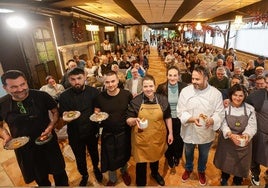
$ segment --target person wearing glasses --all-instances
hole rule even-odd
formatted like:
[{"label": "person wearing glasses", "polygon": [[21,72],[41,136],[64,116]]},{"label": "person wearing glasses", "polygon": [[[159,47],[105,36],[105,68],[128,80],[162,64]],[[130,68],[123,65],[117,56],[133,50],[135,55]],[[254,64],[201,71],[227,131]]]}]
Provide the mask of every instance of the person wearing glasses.
[{"label": "person wearing glasses", "polygon": [[[56,186],[68,186],[68,178],[65,169],[65,163],[57,140],[57,136],[54,130],[55,123],[58,121],[58,115],[57,104],[48,93],[41,91],[29,89],[25,75],[23,72],[16,70],[9,70],[1,76],[3,87],[8,94],[1,99],[0,108],[0,136],[3,140],[3,144],[5,145],[13,138],[25,136],[30,138],[28,143],[21,147],[14,150],[21,171],[26,184],[30,183],[34,181],[40,186],[51,186],[48,176],[49,174],[53,174],[54,181]],[[50,141],[42,145],[38,145],[34,142],[39,136],[45,137],[50,135],[54,136]],[[3,125],[4,120],[10,130],[10,134]],[[49,118],[49,112],[51,115]]]}]

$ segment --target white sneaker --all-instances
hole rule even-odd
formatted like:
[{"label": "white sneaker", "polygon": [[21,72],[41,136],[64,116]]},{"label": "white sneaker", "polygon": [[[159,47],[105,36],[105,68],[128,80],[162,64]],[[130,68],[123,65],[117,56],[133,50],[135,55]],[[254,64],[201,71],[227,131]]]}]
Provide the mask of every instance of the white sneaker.
[{"label": "white sneaker", "polygon": [[251,175],[251,184],[254,185],[259,186],[260,185],[260,181],[258,176]]}]

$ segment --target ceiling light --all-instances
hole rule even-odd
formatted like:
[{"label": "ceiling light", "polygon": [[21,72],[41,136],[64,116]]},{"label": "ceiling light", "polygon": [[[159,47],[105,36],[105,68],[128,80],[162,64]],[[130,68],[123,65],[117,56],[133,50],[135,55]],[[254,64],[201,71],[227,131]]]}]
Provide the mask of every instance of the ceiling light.
[{"label": "ceiling light", "polygon": [[99,31],[99,26],[97,25],[93,25],[89,24],[91,25],[86,25],[86,30],[91,31]]},{"label": "ceiling light", "polygon": [[114,26],[105,26],[104,29],[105,32],[113,32],[114,30]]},{"label": "ceiling light", "polygon": [[168,31],[168,28],[164,28],[165,31]]},{"label": "ceiling light", "polygon": [[0,8],[0,13],[10,13],[15,12],[13,10],[2,8]]},{"label": "ceiling light", "polygon": [[184,24],[183,30],[186,31],[188,30],[187,26],[185,25]]},{"label": "ceiling light", "polygon": [[236,30],[238,30],[242,27],[244,23],[243,22],[243,16],[241,15],[236,15],[235,17],[234,26]]},{"label": "ceiling light", "polygon": [[195,28],[197,29],[195,30],[202,30],[202,26],[200,22],[198,22]]},{"label": "ceiling light", "polygon": [[21,17],[15,16],[13,16],[7,19],[7,24],[12,28],[16,28],[20,29],[26,27],[27,23],[25,19]]}]

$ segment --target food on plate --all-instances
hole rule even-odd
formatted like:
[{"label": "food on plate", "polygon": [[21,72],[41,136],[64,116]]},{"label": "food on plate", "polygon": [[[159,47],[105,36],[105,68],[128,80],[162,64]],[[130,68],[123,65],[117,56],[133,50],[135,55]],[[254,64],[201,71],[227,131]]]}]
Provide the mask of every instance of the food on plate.
[{"label": "food on plate", "polygon": [[76,114],[76,112],[74,111],[71,111],[67,112],[67,117],[69,118],[73,118]]},{"label": "food on plate", "polygon": [[101,113],[97,113],[96,115],[96,119],[101,120],[105,118],[105,115]]},{"label": "food on plate", "polygon": [[105,112],[97,112],[99,113],[94,113],[90,116],[90,120],[96,122],[100,122],[108,118],[109,115]]},{"label": "food on plate", "polygon": [[81,114],[79,111],[67,111],[63,113],[63,120],[68,122],[74,120],[78,118]]},{"label": "food on plate", "polygon": [[48,137],[48,135],[42,135],[44,136],[40,136],[40,141],[43,141],[47,139]]},{"label": "food on plate", "polygon": [[198,116],[204,120],[205,120],[209,117],[206,115],[201,113],[201,114]]},{"label": "food on plate", "polygon": [[13,142],[13,147],[16,148],[20,147],[21,146],[21,142],[17,140]]}]

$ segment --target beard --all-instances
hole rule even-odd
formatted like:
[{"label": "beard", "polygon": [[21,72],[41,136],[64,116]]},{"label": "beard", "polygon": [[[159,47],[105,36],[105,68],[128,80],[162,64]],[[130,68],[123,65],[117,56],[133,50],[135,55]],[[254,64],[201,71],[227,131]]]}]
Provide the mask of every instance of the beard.
[{"label": "beard", "polygon": [[72,87],[72,90],[76,93],[80,93],[84,90],[85,86],[86,85],[76,85]]},{"label": "beard", "polygon": [[10,93],[9,93],[12,97],[14,99],[20,101],[26,99],[29,94],[29,88],[26,89],[20,92]]}]

